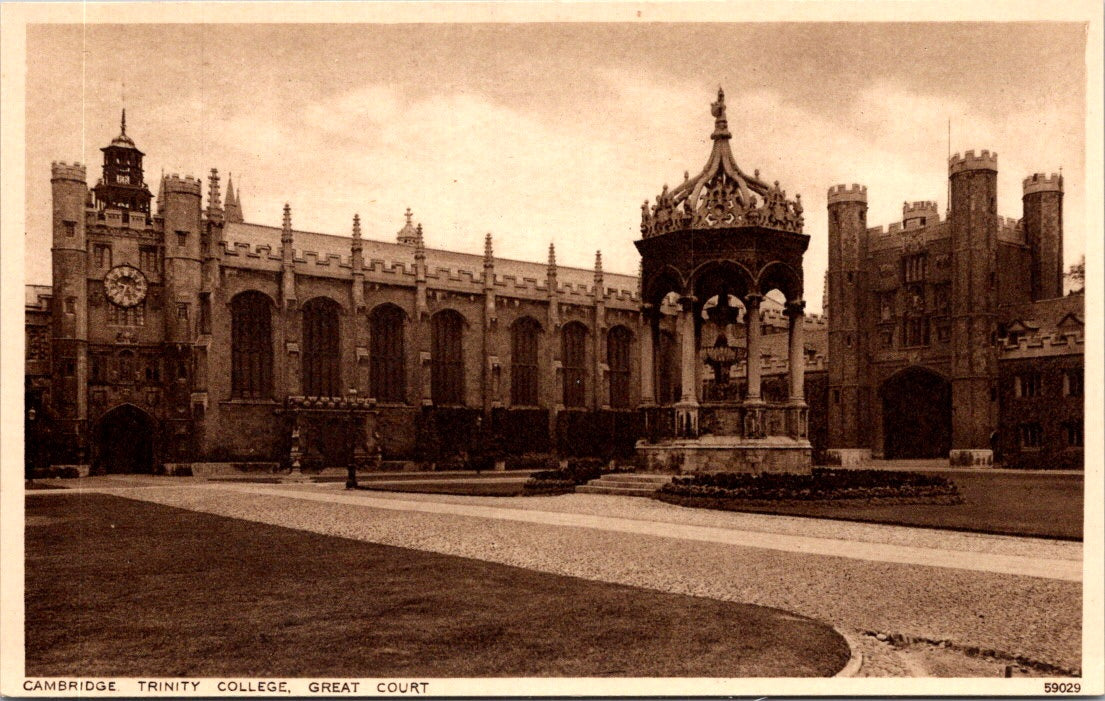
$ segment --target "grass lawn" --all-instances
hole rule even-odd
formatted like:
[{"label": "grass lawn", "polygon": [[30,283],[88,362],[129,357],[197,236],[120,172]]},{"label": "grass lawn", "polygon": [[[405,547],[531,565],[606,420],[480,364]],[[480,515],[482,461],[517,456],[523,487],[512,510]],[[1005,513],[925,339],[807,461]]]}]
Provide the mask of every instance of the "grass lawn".
[{"label": "grass lawn", "polygon": [[26,497],[26,673],[30,676],[229,676],[233,675],[385,677],[528,676],[826,676],[842,668],[848,655],[846,642],[826,625],[777,610],[547,574],[492,563],[343,539],[102,495],[37,495]]},{"label": "grass lawn", "polygon": [[359,481],[359,489],[399,492],[479,496],[519,496],[523,494],[523,486],[525,479],[511,482],[505,481],[480,481],[464,482],[456,480],[448,480],[438,483],[423,483],[397,484],[375,483],[371,481]]},{"label": "grass lawn", "polygon": [[998,534],[1047,537],[1080,540],[1082,536],[1083,514],[1083,475],[992,473],[983,471],[936,472],[956,483],[964,503],[955,505],[899,504],[834,504],[830,502],[804,504],[766,505],[735,502],[730,505],[731,510],[863,521],[903,525],[975,531]]}]

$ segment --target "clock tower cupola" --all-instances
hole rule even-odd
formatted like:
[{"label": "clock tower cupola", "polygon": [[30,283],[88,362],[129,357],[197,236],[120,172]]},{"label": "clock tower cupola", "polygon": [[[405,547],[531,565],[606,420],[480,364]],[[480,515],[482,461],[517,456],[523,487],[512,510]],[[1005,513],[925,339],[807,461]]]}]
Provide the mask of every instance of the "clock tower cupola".
[{"label": "clock tower cupola", "polygon": [[98,207],[135,211],[149,214],[152,195],[144,181],[143,172],[143,153],[136,146],[134,142],[126,133],[126,117],[124,108],[122,113],[120,134],[107,146],[100,148],[104,155],[103,160],[102,177],[93,190]]}]

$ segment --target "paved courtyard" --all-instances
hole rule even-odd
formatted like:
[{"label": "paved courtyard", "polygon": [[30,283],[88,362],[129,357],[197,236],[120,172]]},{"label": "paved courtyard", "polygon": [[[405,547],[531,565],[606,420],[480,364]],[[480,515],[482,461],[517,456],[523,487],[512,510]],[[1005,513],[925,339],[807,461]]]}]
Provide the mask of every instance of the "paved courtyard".
[{"label": "paved courtyard", "polygon": [[579,494],[550,497],[467,497],[423,494],[345,491],[340,484],[250,484],[206,483],[189,479],[112,477],[84,480],[70,494],[88,490],[324,534],[479,559],[548,572],[680,593],[777,607],[831,623],[847,635],[865,656],[863,675],[991,675],[1019,658],[1031,670],[1056,673],[1081,669],[1082,543],[789,517],[687,509],[645,499]]}]

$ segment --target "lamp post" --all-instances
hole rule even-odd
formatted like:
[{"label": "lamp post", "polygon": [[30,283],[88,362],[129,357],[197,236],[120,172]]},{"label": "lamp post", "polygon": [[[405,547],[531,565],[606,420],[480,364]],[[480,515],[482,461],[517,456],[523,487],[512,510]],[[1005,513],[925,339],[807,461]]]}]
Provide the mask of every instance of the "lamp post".
[{"label": "lamp post", "polygon": [[346,489],[356,489],[358,485],[356,473],[359,460],[363,453],[363,442],[360,435],[360,430],[356,425],[357,391],[355,387],[351,387],[348,391],[349,398],[347,402],[348,408],[348,423],[354,442],[353,452],[347,464],[347,480],[345,485]]},{"label": "lamp post", "polygon": [[38,452],[40,449],[40,441],[37,432],[37,413],[35,407],[31,407],[27,409],[26,418],[25,455],[25,478],[28,483],[33,482]]}]

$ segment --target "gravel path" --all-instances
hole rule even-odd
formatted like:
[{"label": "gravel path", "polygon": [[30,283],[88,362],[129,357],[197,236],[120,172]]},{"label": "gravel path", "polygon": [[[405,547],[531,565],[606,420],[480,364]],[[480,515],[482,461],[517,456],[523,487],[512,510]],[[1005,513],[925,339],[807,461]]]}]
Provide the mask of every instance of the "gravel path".
[{"label": "gravel path", "polygon": [[[490,507],[629,518],[642,520],[800,536],[811,536],[854,541],[1066,560],[1082,561],[1083,545],[1078,542],[1010,536],[777,515],[719,511],[684,507],[649,499],[580,493],[546,497],[478,497],[430,494],[373,492],[372,498],[478,505]],[[342,492],[344,485],[307,483],[271,485],[279,489],[316,492],[323,490]]]},{"label": "gravel path", "polygon": [[[948,642],[955,647],[987,649],[1069,669],[1080,668],[1082,590],[1080,583],[1032,577],[825,556],[579,527],[322,502],[297,498],[304,489],[322,493],[323,486],[273,485],[248,493],[224,485],[112,489],[105,485],[98,491],[205,512],[366,541],[475,558],[544,571],[680,593],[773,606],[822,620],[858,635],[868,631]],[[592,495],[572,495],[568,497],[513,499],[460,498],[463,503],[496,502],[501,509],[511,502],[528,502],[524,508],[631,517],[651,512],[661,521],[685,514],[683,522],[718,525],[722,521],[767,529],[828,537],[858,536],[857,540],[885,538],[911,545],[941,543],[971,544],[982,552],[1046,553],[1067,559],[1082,555],[1078,544],[941,532],[747,514],[700,512],[645,500]],[[874,668],[893,674],[893,667],[872,659]],[[456,499],[434,495],[434,501],[452,502]]]}]

